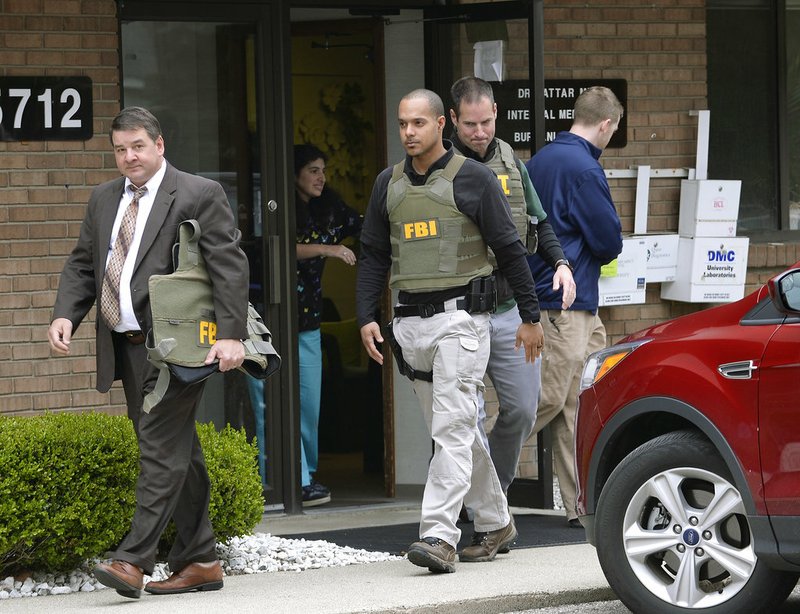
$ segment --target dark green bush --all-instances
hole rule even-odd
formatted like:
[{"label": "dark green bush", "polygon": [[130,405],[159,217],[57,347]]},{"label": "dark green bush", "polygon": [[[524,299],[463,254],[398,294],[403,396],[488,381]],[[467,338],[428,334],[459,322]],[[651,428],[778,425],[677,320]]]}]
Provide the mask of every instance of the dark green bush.
[{"label": "dark green bush", "polygon": [[261,479],[258,472],[257,447],[253,442],[248,443],[244,429],[237,430],[228,425],[221,431],[217,431],[212,423],[203,424],[197,423],[197,430],[203,451],[211,484],[211,493],[209,514],[218,541],[225,541],[232,537],[250,533],[260,520],[264,510],[264,504]]},{"label": "dark green bush", "polygon": [[10,570],[21,569],[64,570],[72,568],[84,559],[98,555],[121,539],[129,527],[135,504],[134,490],[137,473],[138,449],[132,425],[126,418],[91,413],[87,414],[52,414],[31,418],[0,418],[0,569]]},{"label": "dark green bush", "polygon": [[[132,425],[126,417],[96,413],[76,414],[60,413],[27,418],[0,418],[0,576],[17,570],[68,571],[87,558],[100,557],[119,542],[128,530],[135,506],[135,484],[138,471],[138,449]],[[218,433],[212,425],[196,425],[205,456],[211,483],[211,521],[219,541],[251,532],[264,510],[255,446],[247,441],[245,434],[229,427]]]}]

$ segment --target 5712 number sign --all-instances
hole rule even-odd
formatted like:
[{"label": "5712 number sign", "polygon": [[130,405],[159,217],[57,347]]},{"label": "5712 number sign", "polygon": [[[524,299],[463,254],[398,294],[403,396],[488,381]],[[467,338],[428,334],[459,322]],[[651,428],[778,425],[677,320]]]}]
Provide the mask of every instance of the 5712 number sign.
[{"label": "5712 number sign", "polygon": [[0,77],[0,141],[11,141],[89,140],[93,135],[92,106],[92,83],[90,77],[54,77],[35,76],[31,77]]}]

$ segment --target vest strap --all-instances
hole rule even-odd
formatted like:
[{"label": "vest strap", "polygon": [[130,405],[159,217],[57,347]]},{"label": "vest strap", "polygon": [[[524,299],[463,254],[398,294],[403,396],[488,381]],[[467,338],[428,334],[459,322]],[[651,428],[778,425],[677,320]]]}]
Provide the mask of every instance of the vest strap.
[{"label": "vest strap", "polygon": [[163,398],[169,386],[170,380],[170,372],[165,362],[156,362],[151,360],[150,362],[158,368],[158,377],[154,389],[144,397],[143,404],[143,411],[148,414]]}]

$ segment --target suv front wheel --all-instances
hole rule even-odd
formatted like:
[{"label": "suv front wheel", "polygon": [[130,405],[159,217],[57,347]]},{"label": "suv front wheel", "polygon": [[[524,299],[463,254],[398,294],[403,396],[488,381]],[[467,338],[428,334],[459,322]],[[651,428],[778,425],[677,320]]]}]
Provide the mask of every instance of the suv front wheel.
[{"label": "suv front wheel", "polygon": [[702,609],[705,614],[723,614],[768,612],[787,598],[797,581],[798,575],[767,568],[756,556],[751,532],[741,494],[733,484],[726,466],[710,443],[699,435],[688,430],[662,435],[636,448],[615,469],[604,486],[597,507],[595,522],[598,557],[609,584],[628,608],[637,613],[673,614]]}]

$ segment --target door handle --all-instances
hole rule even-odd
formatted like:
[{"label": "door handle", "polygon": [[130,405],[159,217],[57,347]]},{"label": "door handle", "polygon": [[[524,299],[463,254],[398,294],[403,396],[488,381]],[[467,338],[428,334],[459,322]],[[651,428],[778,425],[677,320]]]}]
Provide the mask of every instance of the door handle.
[{"label": "door handle", "polygon": [[280,280],[280,237],[275,235],[268,235],[268,260],[270,264],[269,295],[269,302],[274,305],[281,303]]}]

